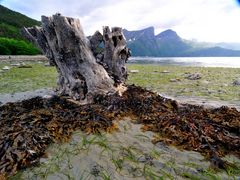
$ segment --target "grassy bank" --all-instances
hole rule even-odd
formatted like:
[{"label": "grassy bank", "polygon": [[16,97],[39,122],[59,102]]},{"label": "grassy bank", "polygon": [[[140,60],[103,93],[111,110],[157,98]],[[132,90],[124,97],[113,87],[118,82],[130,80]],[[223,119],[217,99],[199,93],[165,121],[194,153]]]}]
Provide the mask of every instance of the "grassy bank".
[{"label": "grassy bank", "polygon": [[[135,69],[139,71],[139,73],[130,74],[129,78],[128,83],[134,83],[137,85],[143,86],[161,93],[168,96],[194,96],[228,101],[229,100],[240,100],[240,86],[234,86],[233,81],[238,78],[240,78],[240,69],[236,68],[223,68],[201,67],[190,67],[170,66],[148,65],[142,65],[132,64],[127,67],[131,70]],[[190,80],[186,78],[187,74],[200,73],[202,78],[198,80]]]},{"label": "grassy bank", "polygon": [[[27,64],[33,67],[31,68],[22,68],[12,67],[9,71],[3,72],[0,73],[0,93],[11,93],[29,91],[38,89],[43,88],[55,87],[56,85],[57,74],[55,68],[53,67],[46,67],[45,68],[44,63],[29,63]],[[0,68],[1,70],[4,66],[8,66],[11,67],[9,63],[0,63]]]},{"label": "grassy bank", "polygon": [[[139,73],[130,73],[127,83],[139,85],[158,92],[164,95],[177,97],[182,96],[190,96],[208,98],[216,100],[233,101],[240,101],[240,86],[234,86],[233,81],[240,77],[240,68],[222,68],[190,67],[170,66],[150,65],[128,64],[128,70],[139,70]],[[43,63],[29,63],[33,68],[22,68],[12,67],[9,71],[0,73],[0,93],[12,93],[38,89],[43,88],[55,87],[56,83],[57,75],[56,71],[54,67],[45,67]],[[190,73],[200,73],[202,78],[198,80],[190,80],[185,77]],[[10,63],[0,63],[0,70],[6,65],[10,67]]]}]

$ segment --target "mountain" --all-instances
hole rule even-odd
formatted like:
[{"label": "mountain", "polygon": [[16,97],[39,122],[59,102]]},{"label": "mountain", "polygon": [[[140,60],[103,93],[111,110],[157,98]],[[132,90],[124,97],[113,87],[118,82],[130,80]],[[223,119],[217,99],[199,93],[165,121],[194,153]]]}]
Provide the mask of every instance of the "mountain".
[{"label": "mountain", "polygon": [[228,42],[212,43],[214,42],[202,42],[195,40],[190,40],[192,41],[185,40],[186,42],[190,44],[194,47],[203,47],[201,48],[206,47],[204,48],[209,47],[216,47],[216,46],[227,49],[236,50],[240,50],[240,43]]},{"label": "mountain", "polygon": [[205,48],[197,49],[193,49],[182,53],[182,56],[191,57],[240,57],[240,51],[235,50],[227,49],[221,47],[217,47],[217,46],[215,47]]},{"label": "mountain", "polygon": [[129,31],[125,29],[123,29],[123,32],[125,37],[128,41],[128,46],[132,51],[133,52],[139,56],[157,56],[158,49],[158,45],[154,34],[154,28],[152,27],[150,27],[145,29],[137,31]]},{"label": "mountain", "polygon": [[211,56],[218,56],[216,57],[225,56],[240,56],[240,51],[236,50],[229,49],[221,47],[219,44],[203,43],[199,43],[182,39],[175,31],[169,29],[157,35],[154,35],[154,28],[150,27],[145,29],[136,31],[129,31],[125,29],[123,31],[128,45],[132,52],[132,56],[143,56],[166,57],[187,57],[194,56],[198,57]]},{"label": "mountain", "polygon": [[234,50],[240,50],[240,43],[230,43],[223,42],[215,44],[220,47]]},{"label": "mountain", "polygon": [[30,18],[20,13],[11,10],[1,5],[0,6],[0,55],[29,55],[40,54],[40,51],[29,42],[24,39],[20,33],[20,29],[23,27],[27,27],[36,25],[40,25],[40,22]]},{"label": "mountain", "polygon": [[187,50],[192,47],[187,44],[179,37],[175,31],[169,29],[155,36],[159,48],[158,49],[158,55],[161,56],[181,56],[181,53],[187,51]]},{"label": "mountain", "polygon": [[[123,31],[127,41],[127,43],[132,52],[132,56],[150,56],[161,57],[194,56],[240,56],[240,43],[217,43],[217,44],[201,42],[197,42],[185,40],[178,36],[178,34],[174,31],[169,29],[157,35],[154,34],[154,27],[150,27],[141,30],[133,31],[129,31],[125,29]],[[0,54],[27,54],[31,53],[35,54],[39,52],[32,44],[28,42],[21,36],[20,31],[21,27],[28,27],[41,24],[40,22],[30,18],[20,13],[11,10],[1,5],[0,6]],[[28,48],[26,52],[23,50]]]},{"label": "mountain", "polygon": [[26,27],[28,27],[41,24],[40,22],[30,18],[22,14],[11,10],[1,5],[0,6],[0,37],[5,37],[17,39],[23,39],[21,35],[20,34],[20,29],[25,26]]}]

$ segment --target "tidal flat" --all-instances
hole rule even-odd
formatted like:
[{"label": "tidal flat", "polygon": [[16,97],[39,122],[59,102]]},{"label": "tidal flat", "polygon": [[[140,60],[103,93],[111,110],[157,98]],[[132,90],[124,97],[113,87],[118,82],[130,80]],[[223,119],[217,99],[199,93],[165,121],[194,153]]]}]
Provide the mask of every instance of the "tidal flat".
[{"label": "tidal flat", "polygon": [[[222,101],[228,102],[239,105],[240,99],[240,85],[234,85],[233,82],[240,78],[240,68],[203,67],[191,67],[167,65],[147,64],[128,64],[129,75],[127,84],[135,84],[157,92],[164,96],[171,97],[181,100],[189,98],[190,99],[199,98],[207,100]],[[0,62],[0,94],[12,94],[18,92],[32,91],[34,90],[46,88],[56,88],[57,73],[54,67],[45,66],[45,62],[40,61],[34,62],[29,61],[24,63],[33,67],[31,68],[20,68],[10,65],[16,62]],[[186,77],[192,74],[199,74],[200,78],[195,80],[191,80]],[[3,70],[1,69],[6,66],[10,67],[10,70]],[[134,74],[134,70],[138,70]]]},{"label": "tidal flat", "polygon": [[20,171],[16,175],[11,177],[12,180],[39,179],[46,179],[50,180],[61,179],[85,179],[89,180],[93,179],[108,180],[112,179],[127,180],[142,180],[147,179],[160,180],[171,179],[169,180],[180,179],[212,180],[229,179],[238,179],[240,176],[240,160],[230,154],[223,159],[232,163],[237,167],[227,169],[227,171],[221,170],[216,170],[212,169],[210,164],[200,153],[192,151],[180,150],[172,146],[168,146],[161,142],[154,144],[150,141],[155,134],[149,131],[145,132],[141,132],[141,125],[134,124],[128,119],[116,122],[120,130],[111,134],[102,133],[101,135],[87,134],[80,131],[74,132],[70,141],[66,143],[57,143],[50,145],[46,152],[46,156],[40,159],[40,165]]},{"label": "tidal flat", "polygon": [[[41,159],[40,165],[21,171],[10,179],[115,179],[187,179],[238,179],[240,175],[240,163],[238,158],[231,156],[224,157],[230,162],[236,165],[236,168],[229,169],[226,171],[215,171],[210,168],[210,164],[198,152],[182,151],[170,146],[162,144],[153,145],[150,140],[155,135],[150,132],[142,132],[139,126],[126,121],[117,122],[120,131],[112,134],[92,135],[88,135],[82,132],[75,132],[72,138],[68,143],[60,144],[52,144],[47,151],[46,156]],[[164,96],[170,97],[182,101],[195,103],[202,102],[218,102],[218,106],[225,105],[239,106],[240,98],[240,87],[233,84],[235,80],[240,78],[240,68],[234,68],[193,67],[174,66],[170,65],[136,64],[128,64],[129,74],[129,78],[126,84],[135,84],[157,92]],[[30,68],[19,68],[16,66],[11,66],[16,62],[4,62],[0,63],[0,69],[6,66],[10,67],[10,70],[0,71],[0,99],[10,95],[12,98],[19,93],[25,92],[25,97],[28,97],[29,92],[41,89],[50,89],[56,87],[57,72],[54,67],[46,66],[45,62],[33,62],[29,61],[24,63],[32,67]],[[199,74],[199,78],[194,80],[188,79],[190,74]]]}]

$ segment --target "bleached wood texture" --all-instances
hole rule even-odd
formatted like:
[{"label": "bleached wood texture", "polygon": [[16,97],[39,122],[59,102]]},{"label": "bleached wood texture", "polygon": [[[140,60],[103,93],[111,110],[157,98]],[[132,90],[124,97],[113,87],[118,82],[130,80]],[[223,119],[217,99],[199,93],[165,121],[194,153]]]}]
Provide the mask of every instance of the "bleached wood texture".
[{"label": "bleached wood texture", "polygon": [[103,35],[98,31],[92,36],[88,38],[84,35],[82,27],[79,20],[71,17],[65,17],[59,14],[57,14],[50,17],[42,16],[42,26],[40,27],[23,28],[22,33],[25,37],[37,45],[47,57],[49,60],[51,65],[55,65],[59,74],[58,81],[58,92],[63,95],[69,96],[75,100],[90,102],[95,95],[100,94],[114,93],[119,89],[118,86],[122,86],[127,78],[127,72],[125,63],[130,55],[130,51],[126,46],[126,42],[121,28],[115,27],[110,30],[108,26],[103,27]]}]

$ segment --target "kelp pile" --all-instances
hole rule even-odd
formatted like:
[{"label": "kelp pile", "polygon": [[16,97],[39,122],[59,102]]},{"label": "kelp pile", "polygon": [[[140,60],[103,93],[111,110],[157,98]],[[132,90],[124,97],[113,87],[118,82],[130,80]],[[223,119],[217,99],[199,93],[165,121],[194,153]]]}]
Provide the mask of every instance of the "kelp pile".
[{"label": "kelp pile", "polygon": [[204,155],[208,159],[209,159],[214,167],[225,169],[228,164],[220,158],[228,154],[233,154],[240,157],[240,113],[234,108],[223,106],[219,108],[211,109],[207,109],[201,106],[186,104],[179,104],[174,100],[168,99],[150,91],[134,86],[129,86],[127,91],[122,96],[98,98],[98,103],[109,107],[114,111],[120,114],[130,116],[138,123],[143,124],[142,129],[144,131],[152,131],[158,133],[152,141],[154,144],[160,141],[169,145],[173,145],[186,150],[192,150],[197,151]]},{"label": "kelp pile", "polygon": [[113,124],[114,117],[111,112],[99,105],[80,106],[56,96],[50,99],[45,99],[38,97],[20,102],[14,103],[9,103],[1,107],[0,108],[0,173],[4,174],[7,176],[15,174],[17,170],[33,165],[39,162],[39,158],[44,155],[45,150],[50,143],[58,141],[67,141],[74,130],[79,129],[89,133],[98,133],[102,130],[110,132],[117,127]]},{"label": "kelp pile", "polygon": [[124,92],[122,96],[117,95],[99,96],[95,96],[93,104],[85,105],[78,105],[62,97],[55,96],[49,99],[45,99],[38,97],[20,102],[14,103],[9,103],[0,107],[0,173],[4,174],[8,176],[15,174],[17,170],[30,166],[39,162],[39,158],[44,155],[45,150],[50,143],[58,141],[67,141],[70,137],[73,131],[79,129],[89,133],[99,133],[102,131],[110,132],[117,129],[114,120],[126,117],[131,117],[135,122],[143,124],[142,129],[156,132],[157,135],[153,141],[155,143],[161,141],[188,150],[192,150],[200,152],[216,166],[220,168],[226,168],[227,163],[220,159],[225,155],[231,153],[240,157],[240,113],[234,108],[223,107],[214,109],[205,109],[205,107],[186,104],[179,104],[173,100],[164,98],[157,94],[139,87],[133,86],[128,86],[128,90]]}]

